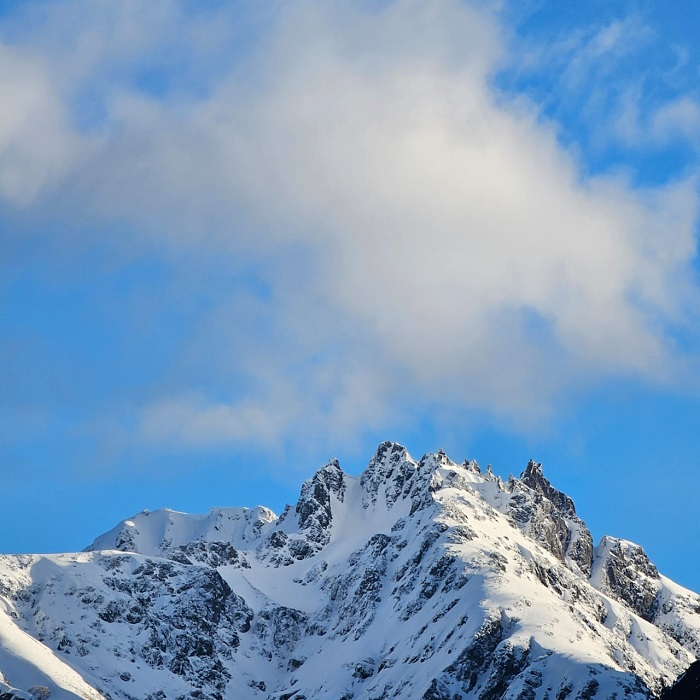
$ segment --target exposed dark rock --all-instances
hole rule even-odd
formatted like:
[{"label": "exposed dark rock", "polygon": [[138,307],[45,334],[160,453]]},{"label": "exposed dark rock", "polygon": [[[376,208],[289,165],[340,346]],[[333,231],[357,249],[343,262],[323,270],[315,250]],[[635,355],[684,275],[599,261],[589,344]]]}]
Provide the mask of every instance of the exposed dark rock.
[{"label": "exposed dark rock", "polygon": [[557,511],[565,516],[572,517],[576,514],[575,507],[572,499],[565,494],[552,487],[551,483],[544,477],[541,463],[537,463],[533,460],[530,460],[526,468],[521,475],[520,480],[534,491],[540,494],[553,504]]},{"label": "exposed dark rock", "polygon": [[644,619],[653,622],[659,610],[658,596],[660,588],[659,574],[656,568],[650,561],[643,548],[635,544],[614,538],[606,537],[596,549],[596,557],[601,560],[600,572],[603,588],[614,597],[627,605]]},{"label": "exposed dark rock", "polygon": [[[337,460],[333,460],[321,469],[309,480],[304,483],[301,490],[300,497],[295,509],[298,519],[299,527],[309,541],[320,547],[326,544],[330,538],[329,531],[332,521],[331,494],[342,502],[345,494],[345,475]],[[295,555],[298,560],[310,555],[299,548]]]},{"label": "exposed dark rock", "polygon": [[661,695],[661,700],[698,700],[700,697],[700,661],[696,661],[680,676],[674,684]]},{"label": "exposed dark rock", "polygon": [[573,502],[567,495],[555,489],[543,475],[541,465],[531,460],[519,480],[512,477],[508,482],[508,489],[511,493],[508,511],[520,528],[536,541],[542,544],[561,561],[572,560],[586,576],[591,574],[593,555],[593,542],[589,530],[576,514]]}]

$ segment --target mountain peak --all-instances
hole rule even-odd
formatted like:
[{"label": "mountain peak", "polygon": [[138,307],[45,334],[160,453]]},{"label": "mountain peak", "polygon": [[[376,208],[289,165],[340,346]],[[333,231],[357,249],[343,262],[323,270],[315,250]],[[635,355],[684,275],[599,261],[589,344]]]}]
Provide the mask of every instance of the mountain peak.
[{"label": "mountain peak", "polygon": [[527,475],[533,475],[538,474],[542,477],[542,463],[538,462],[531,458],[528,463],[522,475],[523,478]]},{"label": "mountain peak", "polygon": [[567,516],[572,517],[576,514],[575,506],[573,500],[568,496],[562,492],[554,488],[549,481],[543,474],[542,464],[531,459],[526,468],[521,474],[520,481],[547,499],[560,511]]},{"label": "mountain peak", "polygon": [[380,444],[360,478],[360,483],[363,490],[363,503],[365,507],[376,504],[380,492],[385,491],[387,505],[390,509],[409,480],[411,481],[417,465],[404,446],[395,442],[386,441]]},{"label": "mountain peak", "polygon": [[472,472],[476,474],[481,474],[481,469],[476,460],[472,460],[464,459],[462,466],[465,470]]},{"label": "mountain peak", "polygon": [[377,448],[374,456],[371,461],[374,461],[378,463],[385,463],[391,459],[392,455],[397,454],[405,455],[407,452],[406,447],[397,442],[391,441],[383,441]]},{"label": "mountain peak", "polygon": [[509,507],[512,516],[529,535],[541,543],[553,554],[562,561],[576,567],[586,575],[590,575],[593,561],[593,543],[591,535],[584,523],[576,514],[574,503],[570,497],[553,487],[543,473],[541,464],[531,459],[519,479],[511,479],[508,484],[508,489],[512,494]]},{"label": "mountain peak", "polygon": [[347,476],[341,468],[337,459],[332,459],[329,463],[317,471],[315,475],[304,483],[295,509],[298,517],[299,528],[306,532],[308,538],[319,545],[325,544],[330,536],[328,531],[333,518],[332,497],[343,503],[346,489]]}]

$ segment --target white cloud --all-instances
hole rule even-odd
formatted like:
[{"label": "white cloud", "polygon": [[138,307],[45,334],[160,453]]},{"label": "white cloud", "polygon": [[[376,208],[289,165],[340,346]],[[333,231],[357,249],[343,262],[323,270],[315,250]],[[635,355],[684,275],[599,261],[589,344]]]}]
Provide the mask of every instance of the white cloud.
[{"label": "white cloud", "polygon": [[142,411],[140,424],[141,438],[148,442],[195,446],[205,445],[222,442],[246,442],[250,440],[275,440],[281,431],[288,426],[279,423],[277,417],[270,411],[250,401],[243,401],[235,406],[224,403],[210,404],[201,396],[191,395],[169,400],[163,400],[149,406]]},{"label": "white cloud", "polygon": [[699,129],[696,75],[689,62],[689,48],[668,43],[656,28],[649,24],[645,14],[618,8],[613,14],[626,13],[613,20],[596,18],[589,25],[548,36],[548,40],[525,38],[512,55],[511,77],[533,86],[549,115],[566,122],[562,131],[574,134],[598,158],[605,157],[606,151],[626,150],[630,153],[644,153],[646,157],[661,152],[671,144],[697,150]]},{"label": "white cloud", "polygon": [[700,102],[688,96],[684,96],[661,106],[653,116],[651,132],[658,141],[664,143],[675,140],[681,140],[693,144],[696,149],[700,148]]},{"label": "white cloud", "polygon": [[26,205],[46,187],[61,179],[74,163],[82,157],[85,144],[71,131],[64,103],[53,85],[50,67],[30,51],[10,48],[0,43],[0,102],[3,106],[0,112],[0,194],[5,200],[17,205]]},{"label": "white cloud", "polygon": [[[156,400],[142,411],[141,436],[150,441],[180,440],[192,444],[286,435],[338,424],[349,431],[378,424],[399,398],[426,404],[441,401],[518,418],[547,411],[554,397],[566,388],[619,375],[656,380],[672,375],[675,362],[671,326],[686,322],[698,292],[689,272],[695,249],[696,192],[692,182],[640,192],[621,179],[583,178],[577,159],[558,144],[553,126],[542,122],[533,107],[510,101],[490,84],[504,50],[494,17],[460,2],[401,0],[377,8],[353,4],[284,3],[277,21],[204,96],[165,100],[130,89],[126,80],[105,95],[108,116],[96,150],[93,137],[51,125],[68,156],[41,149],[43,180],[18,181],[8,196],[31,198],[47,177],[90,211],[96,222],[119,216],[170,246],[220,248],[225,256],[261,261],[272,290],[270,317],[277,334],[284,327],[284,345],[268,348],[260,370],[265,390],[225,402],[208,400],[195,389]],[[247,372],[243,362],[266,337],[231,342],[231,375]],[[611,27],[595,46],[604,53],[619,45],[620,27]],[[680,108],[659,123],[685,124],[695,116]],[[23,122],[23,144],[42,126]],[[324,356],[324,373],[314,374],[317,353]],[[40,95],[46,81],[28,76]],[[59,104],[49,112],[64,115],[67,107]],[[307,386],[289,373],[310,376]],[[158,41],[159,26],[146,24]],[[53,172],[54,159],[68,164]],[[175,12],[177,3],[159,3]]]},{"label": "white cloud", "polygon": [[700,150],[700,103],[690,94],[652,104],[640,84],[625,90],[620,94],[613,122],[614,127],[610,133],[618,143],[630,148],[640,150],[662,149],[670,145],[680,145],[691,152]]},{"label": "white cloud", "polygon": [[281,372],[278,365],[284,363],[281,357],[272,357],[274,366],[259,363],[250,372],[256,376],[258,392],[245,397],[214,401],[202,394],[192,392],[157,400],[143,407],[138,414],[138,432],[134,437],[136,441],[154,445],[195,448],[213,445],[227,444],[251,446],[263,444],[267,450],[277,450],[285,444],[310,449],[313,442],[325,452],[377,428],[386,417],[386,395],[381,395],[381,389],[386,387],[381,377],[369,373],[366,368],[319,363],[305,367],[303,378],[295,377],[287,366],[288,373]]}]

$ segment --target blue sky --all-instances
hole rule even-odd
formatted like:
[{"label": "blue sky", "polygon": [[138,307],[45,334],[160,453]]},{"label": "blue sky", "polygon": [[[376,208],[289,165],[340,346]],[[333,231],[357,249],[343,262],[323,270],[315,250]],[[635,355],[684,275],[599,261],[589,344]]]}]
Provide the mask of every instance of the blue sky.
[{"label": "blue sky", "polygon": [[468,2],[464,1],[238,2],[28,0],[3,3],[0,13],[0,473],[5,497],[0,552],[80,549],[119,520],[145,508],[169,507],[197,513],[218,505],[267,505],[278,511],[296,498],[301,482],[334,455],[349,473],[360,473],[381,439],[398,440],[417,456],[443,447],[453,459],[475,458],[506,478],[535,457],[555,485],[569,493],[597,539],[607,533],[640,542],[665,574],[699,591],[700,528],[697,521],[700,397],[697,236],[700,111],[698,41],[700,10],[681,2]]}]

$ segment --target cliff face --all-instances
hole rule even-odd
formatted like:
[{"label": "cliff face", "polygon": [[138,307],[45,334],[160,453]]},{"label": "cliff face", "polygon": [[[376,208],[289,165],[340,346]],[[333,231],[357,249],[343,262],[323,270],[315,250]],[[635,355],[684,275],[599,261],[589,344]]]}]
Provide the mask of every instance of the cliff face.
[{"label": "cliff face", "polygon": [[693,662],[700,649],[700,597],[661,576],[638,545],[608,537],[595,547],[570,498],[554,488],[533,461],[519,478],[504,481],[470,461],[455,465],[442,451],[415,461],[400,444],[382,443],[361,477],[351,477],[333,460],[302,486],[299,502],[278,517],[267,509],[220,509],[196,516],[168,511],[144,512],[122,522],[79,554],[0,557],[0,692],[25,700],[44,685],[53,698],[295,700],[421,698],[428,700],[554,700],[602,698],[640,700],[659,693]]}]

